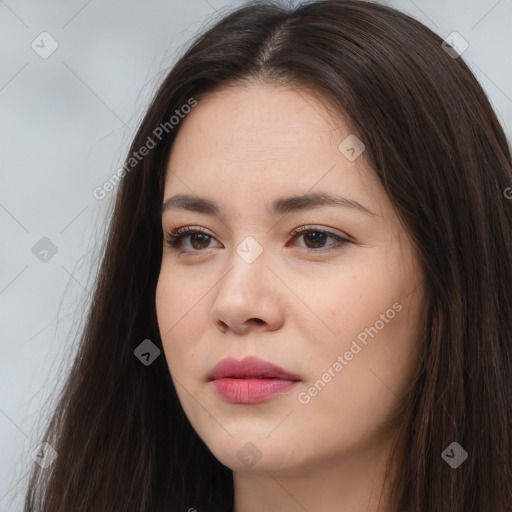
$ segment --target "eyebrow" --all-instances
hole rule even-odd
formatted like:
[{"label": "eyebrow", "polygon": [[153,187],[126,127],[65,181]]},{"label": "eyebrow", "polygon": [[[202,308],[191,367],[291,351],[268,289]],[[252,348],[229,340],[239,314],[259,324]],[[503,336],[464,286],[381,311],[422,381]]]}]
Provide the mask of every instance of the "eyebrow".
[{"label": "eyebrow", "polygon": [[[275,199],[270,205],[266,204],[267,211],[274,215],[285,214],[296,211],[312,209],[331,206],[338,206],[357,210],[368,215],[376,215],[360,203],[346,197],[323,192],[318,192],[279,198]],[[162,205],[161,214],[170,209],[181,209],[209,215],[218,215],[220,212],[220,206],[214,201],[210,199],[187,194],[177,194],[166,200]]]}]

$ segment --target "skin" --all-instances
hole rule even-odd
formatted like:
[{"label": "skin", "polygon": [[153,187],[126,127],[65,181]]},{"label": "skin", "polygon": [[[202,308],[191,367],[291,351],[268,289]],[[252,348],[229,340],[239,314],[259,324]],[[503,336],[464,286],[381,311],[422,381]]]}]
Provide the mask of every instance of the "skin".
[{"label": "skin", "polygon": [[[417,365],[425,300],[422,274],[417,254],[364,152],[352,162],[337,147],[352,132],[343,118],[331,112],[312,93],[256,82],[244,86],[222,87],[200,102],[182,122],[168,162],[164,200],[180,192],[210,198],[220,204],[219,216],[171,208],[161,215],[164,235],[173,227],[191,226],[204,228],[212,239],[188,235],[182,241],[183,253],[164,245],[156,296],[157,317],[167,363],[184,411],[196,431],[219,461],[234,471],[235,512],[266,512],[276,510],[319,512],[391,511],[384,478],[385,466],[396,431],[389,423],[413,377]],[[238,359],[250,354],[272,362],[301,376],[296,388],[257,405],[231,404],[220,398],[207,378],[216,363],[229,355]],[[367,207],[373,216],[348,207],[330,206],[274,216],[267,212],[264,205],[278,197],[321,191],[343,195]],[[374,324],[397,302],[403,307],[365,344],[349,362],[344,355],[358,335]],[[235,250],[248,235],[254,238],[264,250],[256,260],[248,264]],[[299,226],[323,229],[350,240],[346,246],[329,237],[319,242],[310,234],[289,235]],[[250,441],[262,457],[251,467],[236,455]],[[327,372],[331,367],[331,380],[305,404],[298,400]],[[347,364],[337,373],[332,368],[340,355]]]}]

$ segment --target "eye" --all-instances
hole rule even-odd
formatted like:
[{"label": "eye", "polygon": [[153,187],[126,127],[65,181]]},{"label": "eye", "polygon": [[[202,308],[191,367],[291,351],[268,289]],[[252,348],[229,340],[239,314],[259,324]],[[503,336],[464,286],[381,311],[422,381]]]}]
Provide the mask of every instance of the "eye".
[{"label": "eye", "polygon": [[[172,249],[183,252],[205,252],[201,249],[207,249],[211,241],[214,237],[201,228],[197,227],[186,226],[179,228],[174,228],[166,235],[165,240],[166,244]],[[324,249],[325,244],[327,239],[332,238],[336,243],[327,245],[327,247],[334,245],[340,248],[351,241],[346,238],[342,237],[326,230],[307,226],[302,226],[293,231],[290,235],[294,238],[302,237],[307,246],[300,246],[304,251],[316,253],[330,251],[335,249]],[[192,248],[183,249],[183,239],[189,239]]]},{"label": "eye", "polygon": [[[174,228],[167,234],[165,239],[166,243],[170,248],[184,252],[196,252],[201,249],[207,248],[210,240],[214,238],[201,228],[196,228],[189,226],[178,228]],[[196,247],[193,246],[192,251],[188,249],[183,249],[182,244],[182,239],[189,238],[196,241]]]},{"label": "eye", "polygon": [[[339,248],[351,242],[348,239],[326,230],[307,226],[303,226],[294,230],[291,234],[292,237],[303,237],[303,240],[306,241],[306,247],[302,247],[307,251],[316,252],[322,252],[334,250],[336,248],[330,249],[323,249],[323,246],[326,240],[330,238],[336,241],[337,243],[328,245],[328,247],[335,245]],[[324,250],[318,250],[319,248]]]}]

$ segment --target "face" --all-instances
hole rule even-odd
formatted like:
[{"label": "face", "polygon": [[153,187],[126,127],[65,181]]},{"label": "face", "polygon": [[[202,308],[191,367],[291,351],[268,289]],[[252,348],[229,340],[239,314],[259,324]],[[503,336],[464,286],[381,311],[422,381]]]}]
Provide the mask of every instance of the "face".
[{"label": "face", "polygon": [[[161,216],[164,239],[176,228],[190,227],[195,232],[179,232],[173,246],[165,240],[156,295],[157,318],[168,367],[183,408],[195,430],[220,462],[236,471],[308,472],[318,465],[368,453],[376,454],[391,434],[389,421],[410,383],[417,364],[424,299],[421,272],[416,253],[385,192],[366,159],[363,149],[343,118],[335,118],[312,94],[265,84],[255,84],[245,87],[222,88],[202,100],[181,123],[168,163],[163,202],[179,194],[190,194],[195,201],[173,201]],[[339,198],[335,205],[324,202],[328,195]],[[254,359],[235,364],[248,356],[265,361],[258,365]],[[288,198],[315,194],[313,198],[292,199]],[[225,358],[235,359],[217,366]]]}]

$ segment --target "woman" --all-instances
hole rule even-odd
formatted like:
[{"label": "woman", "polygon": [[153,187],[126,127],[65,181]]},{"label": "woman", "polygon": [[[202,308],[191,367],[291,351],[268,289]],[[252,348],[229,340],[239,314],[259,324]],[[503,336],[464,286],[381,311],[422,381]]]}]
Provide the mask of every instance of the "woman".
[{"label": "woman", "polygon": [[147,111],[127,156],[93,302],[77,358],[45,439],[59,455],[47,470],[34,470],[24,511],[195,510],[250,512],[267,510],[352,511],[504,511],[512,508],[512,254],[512,206],[503,193],[512,184],[511,155],[503,132],[482,89],[458,54],[422,24],[391,8],[355,0],[323,0],[289,9],[258,3],[235,10],[198,38],[168,74]]}]

